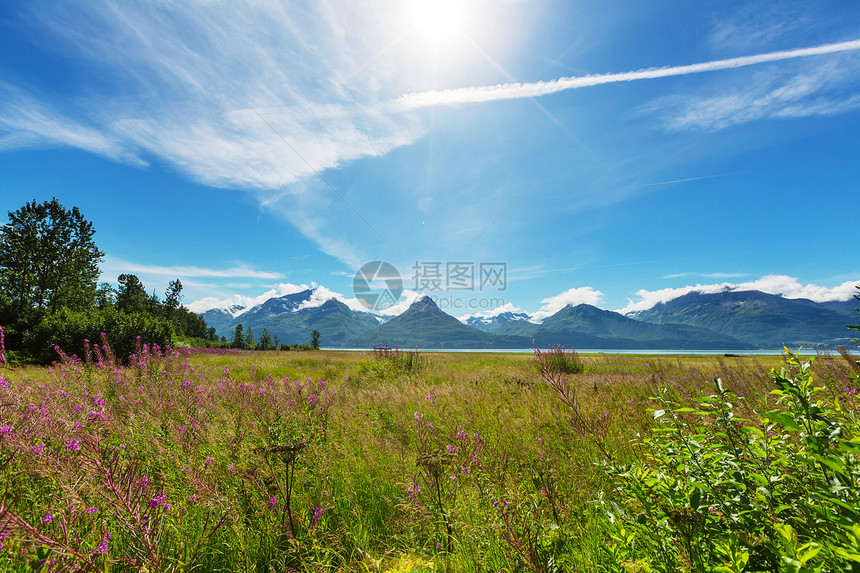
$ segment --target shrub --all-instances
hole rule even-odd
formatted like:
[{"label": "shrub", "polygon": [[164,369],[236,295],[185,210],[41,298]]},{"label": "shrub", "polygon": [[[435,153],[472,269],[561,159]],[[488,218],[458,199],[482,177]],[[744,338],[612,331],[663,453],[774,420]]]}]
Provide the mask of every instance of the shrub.
[{"label": "shrub", "polygon": [[66,353],[84,356],[85,341],[99,341],[102,337],[102,332],[106,334],[118,359],[124,361],[134,352],[139,339],[145,343],[165,347],[173,345],[174,334],[172,327],[168,321],[143,313],[126,314],[113,308],[106,308],[87,312],[76,312],[64,309],[45,318],[33,331],[25,336],[25,345],[29,353],[39,362],[47,363],[57,358],[56,347],[62,348]]},{"label": "shrub", "polygon": [[535,358],[539,369],[550,373],[571,374],[580,373],[584,371],[585,367],[579,356],[574,349],[566,350],[562,345],[556,345],[543,354],[539,349],[535,349]]},{"label": "shrub", "polygon": [[772,393],[777,407],[759,413],[757,421],[737,416],[738,404],[744,399],[725,389],[720,379],[715,380],[715,393],[697,400],[694,407],[681,407],[665,389],[655,396],[661,407],[651,413],[663,426],[639,444],[643,451],[639,461],[629,468],[610,467],[609,473],[618,481],[615,495],[601,498],[609,520],[611,542],[603,547],[613,562],[627,570],[672,571],[683,569],[728,572],[751,571],[857,571],[860,561],[857,543],[860,539],[860,466],[857,461],[859,451],[855,415],[823,399],[823,387],[814,385],[809,364],[786,350],[786,368],[771,371],[777,387]]}]

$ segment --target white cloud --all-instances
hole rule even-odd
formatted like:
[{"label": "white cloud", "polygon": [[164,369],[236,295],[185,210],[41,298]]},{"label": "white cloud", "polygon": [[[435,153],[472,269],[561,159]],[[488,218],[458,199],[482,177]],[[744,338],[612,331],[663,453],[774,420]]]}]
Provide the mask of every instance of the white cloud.
[{"label": "white cloud", "polygon": [[770,62],[851,51],[860,50],[860,39],[846,42],[827,44],[813,47],[781,51],[712,61],[688,65],[643,69],[627,72],[565,77],[554,80],[528,83],[510,83],[487,86],[431,91],[405,94],[393,103],[393,108],[406,110],[441,105],[450,105],[537,97],[567,90],[612,83],[662,78],[745,67]]},{"label": "white cloud", "polygon": [[331,290],[321,285],[314,284],[314,291],[310,299],[299,306],[297,310],[308,308],[314,308],[320,306],[329,300],[335,299],[344,304],[353,311],[362,312],[368,312],[368,309],[363,305],[359,299],[355,298],[346,298],[343,294]]},{"label": "white cloud", "polygon": [[[137,166],[155,158],[206,184],[250,191],[263,207],[283,216],[327,253],[354,268],[370,258],[358,248],[356,227],[374,236],[341,200],[320,178],[354,160],[382,156],[418,140],[429,130],[415,110],[427,106],[531,97],[595,85],[679,76],[860,49],[860,40],[679,66],[450,90],[398,94],[430,84],[399,44],[408,32],[398,19],[408,10],[400,0],[369,2],[163,2],[140,4],[103,0],[79,3],[32,0],[20,23],[45,50],[53,49],[81,67],[70,73],[68,92],[50,97],[36,89],[0,86],[0,149],[39,146],[71,146]],[[855,100],[830,101],[808,95],[783,98],[786,104],[768,109],[781,116],[833,113],[854,108]],[[366,190],[354,204],[358,211],[379,209],[376,197]],[[421,203],[420,207],[432,212],[442,200]],[[98,78],[84,86],[73,85],[79,77]],[[463,232],[463,217],[452,217]]]},{"label": "white cloud", "polygon": [[71,119],[52,107],[38,101],[34,96],[22,89],[0,81],[0,143],[0,151],[14,149],[36,147],[68,146],[84,150],[118,161],[144,167],[145,162],[135,156],[121,140],[100,129],[86,126],[75,120]]},{"label": "white cloud", "polygon": [[193,266],[168,266],[140,264],[110,256],[106,256],[101,266],[101,272],[112,280],[117,276],[124,273],[146,275],[168,276],[173,278],[200,277],[267,279],[278,279],[284,277],[283,273],[257,270],[245,265],[241,265],[225,269],[216,269]]},{"label": "white cloud", "polygon": [[639,300],[628,300],[628,305],[616,311],[624,314],[640,312],[651,308],[658,303],[664,303],[692,292],[708,294],[730,291],[738,291],[758,290],[769,294],[780,295],[786,298],[793,299],[803,298],[818,302],[849,300],[856,291],[855,286],[860,283],[860,279],[853,281],[847,281],[834,287],[830,288],[812,284],[803,285],[796,278],[784,275],[766,275],[756,280],[740,283],[700,284],[675,288],[669,288],[652,291],[642,289],[636,292]]},{"label": "white cloud", "polygon": [[[810,3],[801,2],[797,3],[785,2],[775,3],[765,0],[746,2],[742,5],[733,6],[732,10],[714,19],[713,29],[706,40],[716,51],[727,52],[749,51],[773,44],[778,41],[789,41],[798,36],[801,31],[807,34],[816,26],[816,19],[810,17],[811,7]],[[826,22],[828,18],[818,19]]]},{"label": "white cloud", "polygon": [[405,289],[402,291],[401,298],[397,304],[377,312],[377,313],[387,317],[393,317],[403,313],[417,300],[428,295],[409,289]]},{"label": "white cloud", "polygon": [[[177,167],[191,178],[209,185],[250,190],[262,204],[287,218],[325,251],[350,265],[360,258],[344,239],[333,237],[328,201],[340,201],[329,191],[290,184],[317,179],[317,175],[356,159],[381,156],[422,136],[425,130],[416,115],[390,113],[380,101],[400,69],[390,62],[373,61],[375,51],[403,29],[392,29],[390,20],[405,9],[397,2],[377,2],[371,9],[360,3],[285,5],[277,2],[117,4],[112,0],[98,0],[75,6],[35,1],[20,20],[35,40],[75,60],[100,82],[57,96],[0,84],[0,150],[27,147],[71,146],[134,165],[143,165],[153,156]],[[294,208],[302,194],[301,210]]]},{"label": "white cloud", "polygon": [[315,287],[314,283],[310,286],[306,284],[279,283],[273,288],[257,296],[247,296],[238,294],[234,294],[227,298],[207,297],[194,301],[186,305],[189,309],[196,313],[202,313],[211,309],[219,309],[226,310],[236,306],[241,308],[232,314],[236,316],[242,312],[275,297],[283,296],[300,292]]},{"label": "white cloud", "polygon": [[599,303],[603,296],[603,293],[589,286],[584,287],[572,288],[557,295],[540,300],[543,304],[538,311],[531,316],[536,321],[541,321],[569,305],[589,304],[595,306]]},{"label": "white cloud", "polygon": [[[371,312],[358,298],[348,298],[340,292],[334,291],[322,285],[313,282],[309,285],[303,284],[282,283],[267,291],[257,296],[247,296],[235,294],[225,298],[209,297],[194,301],[186,306],[194,312],[201,313],[211,309],[228,309],[239,305],[244,311],[273,298],[301,292],[309,289],[313,291],[308,301],[302,302],[296,310],[319,307],[329,300],[334,299],[344,304],[353,311],[362,312]],[[385,316],[394,316],[403,312],[421,295],[406,288],[403,293],[403,299],[397,305],[376,312]]]},{"label": "white cloud", "polygon": [[860,107],[860,96],[853,94],[851,87],[857,75],[858,63],[856,58],[843,57],[817,65],[805,66],[789,75],[785,70],[776,70],[748,75],[731,83],[722,82],[717,85],[710,85],[699,95],[674,95],[661,98],[642,108],[642,113],[658,115],[668,131],[716,130],[767,118],[794,118],[842,114]]}]

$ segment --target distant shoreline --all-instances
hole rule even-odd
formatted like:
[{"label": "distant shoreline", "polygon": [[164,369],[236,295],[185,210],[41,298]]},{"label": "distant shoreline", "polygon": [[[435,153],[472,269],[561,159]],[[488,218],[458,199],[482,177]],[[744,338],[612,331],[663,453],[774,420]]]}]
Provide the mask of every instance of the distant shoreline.
[{"label": "distant shoreline", "polygon": [[[773,349],[759,350],[690,350],[668,349],[664,350],[654,349],[577,349],[577,354],[588,355],[608,354],[631,355],[701,355],[705,356],[714,355],[733,355],[738,357],[751,356],[778,356],[783,354],[782,350]],[[522,349],[445,349],[423,348],[401,348],[402,351],[414,351],[432,353],[485,353],[530,354],[534,353],[534,348]],[[373,348],[329,348],[323,347],[322,350],[352,352],[372,352]],[[793,353],[808,356],[818,354],[814,348],[803,348]]]}]

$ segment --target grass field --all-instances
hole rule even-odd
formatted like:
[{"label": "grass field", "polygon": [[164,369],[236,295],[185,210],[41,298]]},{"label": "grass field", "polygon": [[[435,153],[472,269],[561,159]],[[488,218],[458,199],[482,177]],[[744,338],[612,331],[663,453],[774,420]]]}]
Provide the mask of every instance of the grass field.
[{"label": "grass field", "polygon": [[[0,477],[5,489],[0,516],[0,570],[185,571],[540,571],[769,570],[788,554],[800,571],[852,570],[851,535],[857,534],[857,365],[843,356],[820,356],[805,371],[799,361],[775,383],[783,357],[581,355],[584,372],[567,374],[539,366],[532,355],[465,353],[415,355],[343,352],[162,352],[144,347],[127,367],[117,367],[103,348],[86,363],[69,358],[51,368],[25,367],[0,371]],[[830,512],[819,518],[814,507]]]}]

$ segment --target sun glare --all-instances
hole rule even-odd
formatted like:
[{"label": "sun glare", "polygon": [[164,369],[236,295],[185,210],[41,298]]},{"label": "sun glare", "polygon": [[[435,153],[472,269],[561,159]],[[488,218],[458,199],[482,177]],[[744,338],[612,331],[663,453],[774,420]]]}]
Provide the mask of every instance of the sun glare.
[{"label": "sun glare", "polygon": [[438,43],[448,39],[460,32],[465,20],[465,3],[461,0],[413,0],[412,7],[412,18],[415,31],[426,39]]}]

